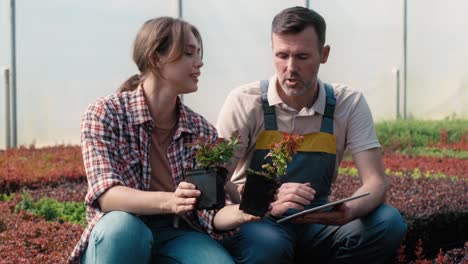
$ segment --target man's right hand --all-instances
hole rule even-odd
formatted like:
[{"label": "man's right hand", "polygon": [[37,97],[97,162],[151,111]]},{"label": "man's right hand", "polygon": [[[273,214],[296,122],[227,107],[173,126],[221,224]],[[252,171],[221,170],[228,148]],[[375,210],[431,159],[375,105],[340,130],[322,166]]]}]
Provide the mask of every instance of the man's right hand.
[{"label": "man's right hand", "polygon": [[313,199],[314,201],[316,191],[311,187],[310,183],[294,183],[291,182],[282,184],[279,190],[278,194],[278,198],[275,202],[271,204],[272,208],[270,214],[274,216],[279,217],[289,209],[303,210],[305,206],[310,204]]}]

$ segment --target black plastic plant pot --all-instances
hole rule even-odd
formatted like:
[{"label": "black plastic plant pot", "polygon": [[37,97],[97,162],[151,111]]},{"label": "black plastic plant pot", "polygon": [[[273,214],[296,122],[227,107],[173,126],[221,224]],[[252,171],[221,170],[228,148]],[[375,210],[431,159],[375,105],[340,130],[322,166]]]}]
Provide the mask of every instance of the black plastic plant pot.
[{"label": "black plastic plant pot", "polygon": [[270,204],[273,200],[276,192],[280,185],[278,180],[259,175],[254,173],[248,172],[246,182],[245,184],[241,202],[239,208],[246,213],[256,216],[264,216],[268,210]]},{"label": "black plastic plant pot", "polygon": [[225,168],[219,167],[211,167],[204,169],[191,169],[185,170],[185,175],[186,181],[194,184],[201,193],[201,195],[197,200],[195,207],[197,210],[204,209],[219,209],[225,206],[225,202],[226,194],[224,188],[225,182],[226,184],[227,171]]}]

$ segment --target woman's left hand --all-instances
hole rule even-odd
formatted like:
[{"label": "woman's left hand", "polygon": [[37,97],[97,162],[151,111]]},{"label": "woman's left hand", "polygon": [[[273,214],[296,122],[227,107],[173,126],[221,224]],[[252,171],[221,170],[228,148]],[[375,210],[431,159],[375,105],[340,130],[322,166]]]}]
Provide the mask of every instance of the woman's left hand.
[{"label": "woman's left hand", "polygon": [[172,194],[170,200],[168,201],[171,209],[170,212],[177,214],[182,214],[186,212],[194,210],[195,205],[197,198],[201,195],[200,191],[196,189],[195,185],[187,182],[180,182],[176,190]]}]

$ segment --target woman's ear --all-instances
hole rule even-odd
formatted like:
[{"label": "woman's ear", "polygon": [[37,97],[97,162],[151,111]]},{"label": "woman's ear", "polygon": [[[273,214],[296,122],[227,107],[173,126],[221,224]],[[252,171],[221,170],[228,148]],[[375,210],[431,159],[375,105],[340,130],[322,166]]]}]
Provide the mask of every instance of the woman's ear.
[{"label": "woman's ear", "polygon": [[149,63],[152,68],[157,68],[161,67],[161,61],[159,55],[156,53],[149,53],[147,59]]}]

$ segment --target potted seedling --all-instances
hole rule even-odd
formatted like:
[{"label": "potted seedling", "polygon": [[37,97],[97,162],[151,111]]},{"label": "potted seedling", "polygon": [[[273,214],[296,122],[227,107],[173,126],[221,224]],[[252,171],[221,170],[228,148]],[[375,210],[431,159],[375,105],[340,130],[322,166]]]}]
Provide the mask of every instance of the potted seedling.
[{"label": "potted seedling", "polygon": [[286,133],[281,133],[281,141],[271,144],[268,148],[270,149],[265,158],[266,163],[262,165],[262,170],[260,171],[249,169],[247,171],[247,177],[239,208],[246,213],[257,216],[264,216],[268,210],[270,204],[273,200],[275,193],[281,184],[280,177],[286,174],[287,167],[288,163],[292,161],[294,155],[299,147],[299,143],[303,140],[303,137],[299,135],[293,135]]},{"label": "potted seedling", "polygon": [[214,143],[210,143],[200,137],[195,143],[188,146],[194,149],[195,157],[195,166],[184,170],[185,177],[186,181],[194,184],[201,193],[201,195],[197,200],[195,207],[197,209],[217,209],[222,208],[225,204],[225,200],[226,194],[224,188],[226,182],[227,172],[226,166],[230,163],[239,142],[239,136],[236,131],[229,139],[219,138]]}]

